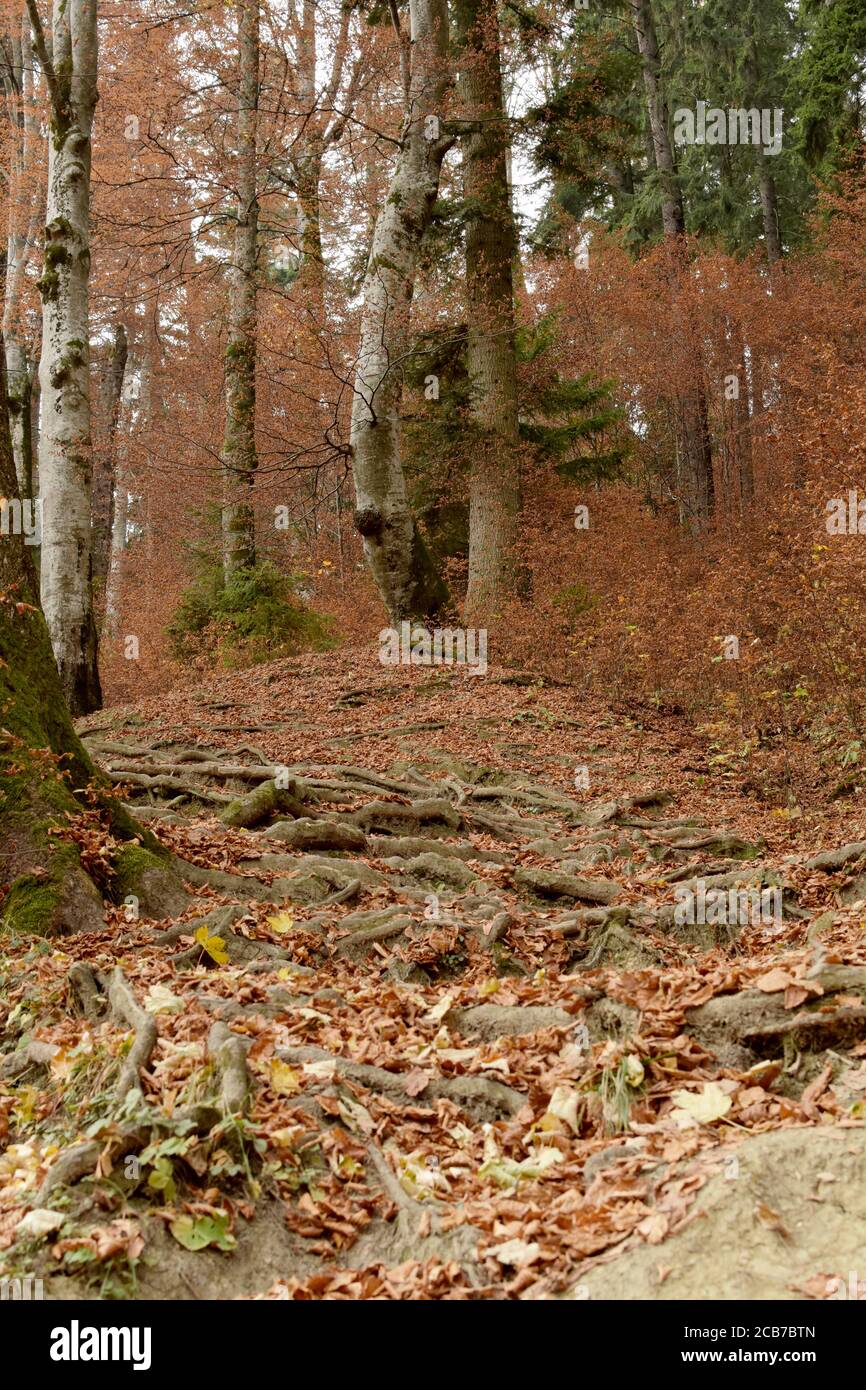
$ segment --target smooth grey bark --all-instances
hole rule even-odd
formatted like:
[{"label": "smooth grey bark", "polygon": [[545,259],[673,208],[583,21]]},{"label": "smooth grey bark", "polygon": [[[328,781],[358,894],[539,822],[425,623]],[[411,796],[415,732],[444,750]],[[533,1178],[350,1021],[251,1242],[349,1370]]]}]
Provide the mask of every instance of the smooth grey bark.
[{"label": "smooth grey bark", "polygon": [[410,309],[420,249],[438,191],[442,161],[449,144],[438,125],[450,79],[448,64],[448,17],[446,0],[410,0],[410,56],[409,93],[397,158],[386,197],[377,215],[363,288],[363,307],[351,422],[351,443],[356,499],[355,524],[363,538],[366,558],[391,621],[435,614],[448,595],[409,508],[402,463],[400,413],[403,362],[410,350]]},{"label": "smooth grey bark", "polygon": [[19,32],[9,37],[3,71],[3,83],[13,136],[9,170],[6,267],[2,328],[5,346],[9,424],[18,489],[22,496],[32,496],[34,483],[31,421],[34,367],[26,325],[24,294],[27,271],[42,217],[42,195],[34,181],[34,165],[40,138],[38,122],[35,112],[33,65],[31,59],[31,25],[26,8],[22,13]]},{"label": "smooth grey bark", "polygon": [[88,713],[102,704],[97,664],[97,637],[92,598],[92,545],[91,512],[92,466],[89,317],[91,137],[97,94],[97,0],[59,0],[54,4],[50,55],[35,0],[27,0],[37,53],[49,91],[51,112],[43,275],[39,284],[43,304],[40,376],[42,428],[38,447],[42,520],[41,598],[64,693],[73,716]]}]

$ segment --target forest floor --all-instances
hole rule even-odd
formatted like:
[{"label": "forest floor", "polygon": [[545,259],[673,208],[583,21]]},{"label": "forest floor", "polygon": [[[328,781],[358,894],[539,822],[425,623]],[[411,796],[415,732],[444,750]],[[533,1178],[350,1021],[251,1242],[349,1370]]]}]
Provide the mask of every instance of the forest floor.
[{"label": "forest floor", "polygon": [[[0,1276],[42,1276],[47,1297],[266,1298],[820,1298],[865,1295],[866,1180],[866,809],[847,800],[782,805],[709,747],[715,736],[661,711],[616,709],[575,689],[491,667],[483,677],[459,668],[383,668],[369,652],[343,651],[223,675],[81,721],[80,733],[131,808],[177,857],[178,878],[152,875],[107,914],[105,931],[5,944],[0,976]],[[723,890],[709,922],[681,920],[684,894]],[[753,888],[782,909],[744,921],[736,894]],[[95,864],[108,853],[98,824],[75,832]]]}]

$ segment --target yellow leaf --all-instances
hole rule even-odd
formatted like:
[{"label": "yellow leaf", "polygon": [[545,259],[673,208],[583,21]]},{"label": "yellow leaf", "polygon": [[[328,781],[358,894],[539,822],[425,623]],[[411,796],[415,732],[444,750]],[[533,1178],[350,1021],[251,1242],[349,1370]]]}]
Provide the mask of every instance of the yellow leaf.
[{"label": "yellow leaf", "polygon": [[225,940],[218,936],[210,936],[206,927],[202,926],[197,929],[194,936],[195,940],[217,964],[226,964],[230,960],[225,948]]},{"label": "yellow leaf", "polygon": [[278,934],[284,934],[291,930],[294,926],[294,915],[292,911],[288,910],[267,918],[267,922],[274,932]]},{"label": "yellow leaf", "polygon": [[289,1096],[297,1094],[301,1090],[299,1074],[286,1063],[278,1058],[271,1059],[269,1070],[271,1087],[279,1094]]}]

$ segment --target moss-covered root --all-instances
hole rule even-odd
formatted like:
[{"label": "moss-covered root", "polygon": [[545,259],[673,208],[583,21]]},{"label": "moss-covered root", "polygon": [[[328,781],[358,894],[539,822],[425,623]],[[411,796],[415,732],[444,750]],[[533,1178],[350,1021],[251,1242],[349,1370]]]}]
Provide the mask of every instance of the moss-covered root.
[{"label": "moss-covered root", "polygon": [[112,898],[117,903],[126,905],[133,920],[140,916],[157,919],[179,915],[188,905],[189,897],[170,857],[164,854],[158,854],[138,844],[126,844],[119,849],[112,859],[114,874],[112,885]]},{"label": "moss-covered root", "polygon": [[49,869],[22,874],[13,881],[0,911],[0,927],[19,933],[27,933],[46,936],[98,930],[104,926],[103,904],[101,896],[91,880],[81,867],[77,851],[73,846],[63,845],[56,848],[48,855]]},{"label": "moss-covered root", "polygon": [[287,789],[278,788],[272,779],[262,783],[252,791],[232,801],[226,808],[221,817],[224,824],[233,828],[252,828],[263,823],[277,813],[301,816],[306,814],[305,807],[298,797],[296,783],[291,783]]}]

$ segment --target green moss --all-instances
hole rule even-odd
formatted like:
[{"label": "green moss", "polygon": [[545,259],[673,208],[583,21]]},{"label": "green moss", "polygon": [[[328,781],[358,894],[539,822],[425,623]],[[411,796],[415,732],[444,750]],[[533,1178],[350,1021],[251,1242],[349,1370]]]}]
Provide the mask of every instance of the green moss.
[{"label": "green moss", "polygon": [[122,847],[112,858],[112,866],[114,873],[111,888],[113,901],[120,903],[128,896],[138,894],[144,874],[152,870],[165,871],[168,866],[168,854],[156,854],[150,849],[137,844],[129,844]]},{"label": "green moss", "polygon": [[50,870],[45,874],[30,873],[22,875],[13,881],[9,892],[2,905],[0,925],[18,934],[49,935],[55,929],[62,909],[70,875],[80,868],[78,852],[74,846],[55,842],[50,854]]}]

